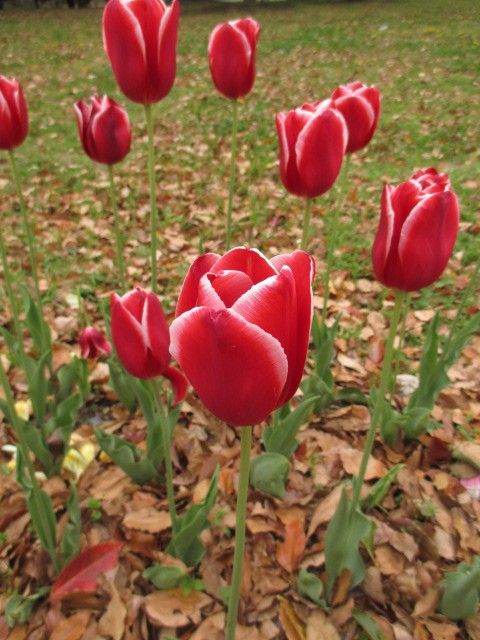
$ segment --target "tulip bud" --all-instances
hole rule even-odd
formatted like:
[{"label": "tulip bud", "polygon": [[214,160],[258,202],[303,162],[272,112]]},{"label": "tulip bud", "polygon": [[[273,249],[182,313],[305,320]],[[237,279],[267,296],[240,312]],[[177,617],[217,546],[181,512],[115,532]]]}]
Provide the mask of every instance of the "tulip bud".
[{"label": "tulip bud", "polygon": [[314,273],[314,260],[304,251],[297,251],[268,260],[258,251],[240,247],[231,250],[222,257],[215,254],[207,254],[198,258],[192,265],[185,279],[177,306],[176,317],[171,327],[171,353],[177,360],[194,388],[208,409],[219,418],[235,426],[245,426],[262,422],[274,410],[287,402],[297,390],[302,376],[307,352],[313,310],[311,285]]},{"label": "tulip bud", "polygon": [[348,139],[346,153],[351,153],[361,149],[369,143],[377,127],[380,112],[381,98],[380,90],[373,86],[367,86],[357,81],[337,87],[331,97],[331,105],[341,113],[346,121],[348,132]]},{"label": "tulip bud", "polygon": [[10,150],[22,144],[26,137],[28,132],[28,117],[26,104],[22,88],[18,81],[15,79],[8,80],[5,76],[0,76],[0,150]]},{"label": "tulip bud", "polygon": [[209,64],[213,82],[218,91],[227,98],[235,100],[248,94],[252,89],[255,79],[255,68],[256,48],[260,32],[260,25],[251,17],[219,24],[215,27],[210,36],[208,48]]},{"label": "tulip bud", "polygon": [[330,106],[328,101],[305,104],[301,107],[285,113],[276,114],[276,123],[280,148],[280,175],[285,188],[291,193],[300,197],[313,198],[321,195],[332,187],[339,174],[342,164],[348,137],[348,133],[345,121],[340,112]]},{"label": "tulip bud", "polygon": [[175,391],[175,405],[185,396],[187,386],[185,378],[178,370],[169,366],[170,356],[169,350],[170,340],[169,328],[160,301],[157,296],[138,288],[121,297],[114,293],[111,298],[111,329],[113,342],[119,359],[126,370],[133,376],[144,379],[148,379],[163,376],[169,379]]},{"label": "tulip bud", "polygon": [[440,174],[432,168],[415,172],[410,179],[396,187],[386,184],[382,197],[380,220],[372,251],[373,266],[376,278],[386,286],[406,291],[418,290],[428,286],[438,279],[445,268],[453,250],[457,236],[459,224],[459,203],[446,174]]},{"label": "tulip bud", "polygon": [[99,330],[93,326],[89,326],[82,330],[79,336],[79,341],[82,359],[96,359],[103,355],[109,355],[111,352],[111,346],[105,335]]},{"label": "tulip bud", "polygon": [[76,112],[79,136],[83,147],[88,156],[94,161],[109,165],[117,163],[124,159],[130,150],[131,134],[128,116],[118,103],[105,95],[102,99],[94,95],[91,99],[91,107],[83,101],[76,102],[74,106]]},{"label": "tulip bud", "polygon": [[169,93],[174,83],[176,71],[176,52],[180,7],[179,0],[174,0],[168,8],[161,0],[109,0],[103,13],[103,33],[104,47],[109,59],[118,84],[123,93],[132,101],[143,104],[157,103]]}]

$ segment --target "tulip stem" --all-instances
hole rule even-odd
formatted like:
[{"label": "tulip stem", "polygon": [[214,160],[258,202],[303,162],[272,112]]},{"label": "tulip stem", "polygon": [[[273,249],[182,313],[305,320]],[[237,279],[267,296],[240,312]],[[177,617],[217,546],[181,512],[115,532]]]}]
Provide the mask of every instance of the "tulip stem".
[{"label": "tulip stem", "polygon": [[313,198],[306,198],[303,219],[303,226],[301,244],[301,249],[306,251],[308,247],[308,243],[310,224],[311,210],[312,202]]},{"label": "tulip stem", "polygon": [[231,146],[230,171],[229,180],[229,186],[226,221],[226,250],[230,250],[231,242],[232,215],[233,203],[233,198],[235,187],[235,172],[236,164],[237,142],[238,118],[238,100],[233,100],[232,115]]},{"label": "tulip stem", "polygon": [[374,444],[375,436],[391,375],[392,362],[394,349],[394,343],[405,295],[405,291],[395,290],[395,303],[392,315],[381,375],[380,387],[374,408],[364,448],[358,475],[353,484],[353,490],[352,499],[350,507],[350,517],[352,518],[358,507],[361,490],[363,484],[368,463]]},{"label": "tulip stem", "polygon": [[[29,454],[29,450],[27,442],[24,436],[22,425],[18,422],[14,399],[8,378],[0,358],[0,382],[4,392],[5,401],[8,408],[9,417],[16,436],[18,445],[23,461],[28,471],[29,479],[31,486],[28,490],[38,497],[41,492],[35,473],[34,467]],[[38,525],[41,530],[39,537],[44,547],[51,557],[55,572],[59,572],[60,566],[55,546],[55,539],[50,534],[50,527],[48,521],[48,516],[43,509],[38,509],[36,514]]]},{"label": "tulip stem", "polygon": [[452,341],[455,336],[456,328],[474,288],[477,284],[478,277],[480,269],[480,257],[479,257],[468,284],[464,290],[454,318],[450,326],[448,335],[443,346],[443,354],[446,354],[450,346]]},{"label": "tulip stem", "polygon": [[168,506],[172,524],[172,531],[174,535],[178,528],[178,522],[176,510],[173,482],[173,471],[171,455],[171,440],[167,416],[166,416],[162,405],[161,390],[161,384],[159,380],[152,379],[153,389],[158,416],[160,421],[160,425],[165,468],[166,487]]},{"label": "tulip stem", "polygon": [[395,392],[396,382],[400,367],[401,355],[404,344],[407,318],[410,306],[411,297],[409,293],[406,293],[404,297],[403,307],[401,313],[401,319],[398,348],[395,350],[393,358],[392,372],[390,388],[390,395],[392,399]]},{"label": "tulip stem", "polygon": [[236,509],[235,547],[233,567],[232,582],[230,589],[226,626],[225,629],[225,640],[235,640],[235,634],[237,621],[239,600],[244,559],[245,537],[245,530],[249,481],[250,463],[250,454],[252,439],[252,426],[241,428],[241,447],[240,470]]},{"label": "tulip stem", "polygon": [[37,271],[36,256],[33,233],[28,218],[26,205],[22,190],[18,168],[14,154],[12,150],[8,151],[10,160],[11,168],[19,203],[23,227],[27,240],[32,275],[34,283],[35,291],[38,304],[41,310],[41,298],[38,275]]},{"label": "tulip stem", "polygon": [[114,177],[113,165],[108,165],[109,185],[111,204],[114,217],[114,228],[115,234],[117,266],[120,284],[122,291],[124,291],[126,287],[125,274],[125,266],[123,252],[123,244],[120,221],[118,210],[115,184]]},{"label": "tulip stem", "polygon": [[18,343],[21,350],[23,353],[23,343],[21,326],[19,318],[19,312],[16,298],[13,287],[13,278],[9,267],[6,249],[2,231],[0,230],[0,251],[6,291],[9,299],[15,332]]},{"label": "tulip stem", "polygon": [[324,272],[324,295],[322,313],[322,322],[325,324],[328,314],[329,289],[330,283],[330,277],[335,251],[337,246],[339,213],[343,208],[350,163],[350,154],[346,156],[344,165],[338,187],[338,198],[337,205],[333,209],[329,223],[327,225],[327,218],[325,219],[326,231],[325,229],[326,252],[326,268]]},{"label": "tulip stem", "polygon": [[147,125],[148,145],[148,168],[149,182],[150,204],[150,224],[151,246],[151,289],[154,294],[157,290],[157,238],[158,216],[156,193],[155,162],[154,132],[152,106],[151,104],[144,104]]}]

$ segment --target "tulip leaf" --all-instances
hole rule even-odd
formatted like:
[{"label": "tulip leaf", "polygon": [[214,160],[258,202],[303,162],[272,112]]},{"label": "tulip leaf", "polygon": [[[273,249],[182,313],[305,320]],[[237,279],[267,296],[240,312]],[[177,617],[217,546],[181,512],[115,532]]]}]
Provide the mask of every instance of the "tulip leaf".
[{"label": "tulip leaf", "polygon": [[202,502],[190,506],[185,515],[179,518],[176,531],[174,531],[170,542],[166,550],[169,553],[180,559],[188,566],[194,566],[199,563],[205,552],[203,545],[200,540],[199,536],[203,530],[209,527],[208,516],[215,502],[218,488],[219,466],[217,465],[211,480],[208,492],[206,496]]},{"label": "tulip leaf", "polygon": [[380,504],[387,493],[391,485],[396,478],[399,472],[405,465],[403,464],[396,464],[382,477],[372,486],[368,495],[362,502],[362,507],[366,509],[372,509]]},{"label": "tulip leaf", "polygon": [[453,620],[461,620],[475,615],[478,607],[480,596],[480,556],[476,555],[471,564],[465,563],[460,563],[455,571],[448,573],[445,578],[445,589],[440,604],[440,611],[449,618]]},{"label": "tulip leaf", "polygon": [[25,320],[30,334],[36,350],[38,354],[46,354],[49,368],[51,368],[52,349],[50,328],[43,318],[40,310],[29,292],[26,288],[22,288],[22,295],[24,300]]},{"label": "tulip leaf", "polygon": [[379,626],[375,620],[369,615],[365,612],[359,610],[355,610],[352,612],[352,616],[357,623],[366,633],[371,640],[383,640],[384,638],[383,634]]},{"label": "tulip leaf", "polygon": [[108,434],[97,428],[94,432],[100,447],[125,473],[131,477],[133,481],[140,485],[148,483],[155,476],[156,470],[150,461],[142,456],[142,452],[134,445],[113,434]]},{"label": "tulip leaf", "polygon": [[179,586],[182,580],[187,574],[179,567],[172,565],[163,565],[155,564],[143,570],[142,577],[148,580],[158,589],[162,590],[175,588]]},{"label": "tulip leaf", "polygon": [[50,354],[46,353],[38,361],[26,355],[23,359],[24,369],[28,385],[28,394],[31,401],[36,423],[43,426],[47,408],[48,384],[46,373],[47,360]]},{"label": "tulip leaf", "polygon": [[39,588],[36,592],[28,596],[23,596],[16,592],[11,595],[6,603],[4,613],[5,621],[10,628],[26,624],[30,620],[33,609],[36,603],[47,595],[50,590],[50,586],[44,586]]},{"label": "tulip leaf", "polygon": [[54,458],[50,450],[43,434],[41,430],[17,418],[17,422],[24,432],[24,437],[27,443],[28,448],[42,465],[47,474],[53,469],[54,463]]},{"label": "tulip leaf", "polygon": [[265,452],[253,458],[251,462],[250,479],[250,483],[255,489],[276,497],[282,498],[285,493],[285,485],[288,477],[289,469],[289,463],[287,458],[280,453],[274,452]]},{"label": "tulip leaf", "polygon": [[327,607],[327,603],[322,597],[324,589],[321,579],[316,575],[304,569],[303,569],[298,573],[297,583],[299,594],[326,609]]},{"label": "tulip leaf", "polygon": [[86,360],[74,356],[70,362],[60,368],[57,373],[58,383],[58,390],[56,394],[56,398],[57,402],[66,399],[73,391],[76,384],[83,402],[87,399],[90,393],[90,385],[88,381],[88,364]]},{"label": "tulip leaf", "polygon": [[68,517],[68,521],[64,529],[60,546],[63,564],[67,564],[71,560],[79,553],[80,549],[81,519],[81,512],[76,488],[73,482],[70,482],[70,494],[66,505],[66,509]]},{"label": "tulip leaf", "polygon": [[372,524],[366,516],[358,509],[352,513],[345,489],[343,487],[340,500],[334,515],[328,525],[325,538],[325,562],[327,573],[327,590],[330,595],[336,580],[345,569],[351,573],[351,587],[355,587],[362,582],[365,574],[364,563],[360,551],[360,544],[366,540],[372,531]]},{"label": "tulip leaf", "polygon": [[116,356],[111,356],[108,361],[110,377],[110,384],[120,400],[127,408],[132,415],[135,411],[137,406],[137,398],[131,384],[132,377],[122,368],[117,359]]},{"label": "tulip leaf", "polygon": [[302,400],[296,408],[288,414],[285,418],[278,421],[274,426],[268,427],[264,430],[263,440],[266,451],[281,454],[287,458],[294,452],[298,445],[296,436],[302,424],[308,421],[309,416],[312,411],[315,404],[319,398],[316,395]]}]

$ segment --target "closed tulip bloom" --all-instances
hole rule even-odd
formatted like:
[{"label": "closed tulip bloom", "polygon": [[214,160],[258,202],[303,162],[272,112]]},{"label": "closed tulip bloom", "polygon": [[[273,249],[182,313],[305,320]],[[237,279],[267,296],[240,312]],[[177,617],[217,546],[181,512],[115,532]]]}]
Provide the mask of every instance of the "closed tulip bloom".
[{"label": "closed tulip bloom", "polygon": [[15,78],[10,80],[3,76],[0,76],[0,150],[10,150],[22,144],[26,137],[28,132],[28,116],[26,104],[22,88],[18,81]]},{"label": "closed tulip bloom", "polygon": [[74,106],[77,118],[78,129],[80,140],[85,151],[92,160],[103,164],[112,165],[123,160],[130,150],[131,138],[131,133],[128,115],[117,102],[105,95],[102,99],[94,95],[91,99],[91,107],[84,101],[77,101]]},{"label": "closed tulip bloom", "polygon": [[109,59],[118,84],[123,93],[132,101],[143,104],[157,103],[169,93],[174,83],[176,71],[176,52],[180,7],[179,0],[174,0],[168,8],[162,0],[109,0],[103,13],[103,33],[104,47]]},{"label": "closed tulip bloom", "polygon": [[176,369],[169,366],[170,358],[169,348],[170,344],[170,331],[160,301],[156,295],[138,288],[121,297],[114,293],[111,298],[111,329],[113,342],[118,356],[124,368],[133,376],[144,379],[148,379],[163,376],[170,380],[175,392],[175,405],[184,398],[186,390],[186,381],[183,375]]},{"label": "closed tulip bloom", "polygon": [[373,266],[376,278],[386,286],[405,291],[419,290],[430,285],[440,277],[446,266],[456,241],[459,224],[459,206],[457,198],[451,187],[450,180],[446,174],[439,174],[433,167],[415,172],[410,179],[396,187],[386,184],[382,197],[380,220],[372,251]]},{"label": "closed tulip bloom", "polygon": [[82,359],[96,359],[103,355],[109,355],[111,352],[111,346],[103,332],[93,326],[89,326],[82,330],[79,336],[79,341]]},{"label": "closed tulip bloom", "polygon": [[256,48],[260,32],[260,25],[252,18],[247,18],[219,24],[215,27],[210,36],[208,48],[209,64],[213,82],[218,91],[227,98],[234,100],[247,95],[252,89],[255,79],[255,70]]},{"label": "closed tulip bloom", "polygon": [[302,250],[267,260],[259,251],[239,247],[232,249],[223,256],[211,253],[199,257],[188,270],[178,301],[175,319],[171,327],[171,351],[206,407],[219,418],[234,426],[245,426],[262,422],[275,409],[287,402],[297,390],[303,373],[308,346],[313,309],[311,285],[314,273],[314,259]]},{"label": "closed tulip bloom", "polygon": [[356,81],[337,87],[331,97],[331,105],[339,111],[345,119],[348,131],[348,139],[346,153],[351,153],[361,149],[369,143],[377,127],[381,104],[381,93],[376,87],[364,85],[360,82]]},{"label": "closed tulip bloom", "polygon": [[280,175],[285,188],[291,193],[300,197],[313,198],[322,195],[332,187],[339,174],[343,160],[348,137],[348,133],[345,121],[340,112],[330,106],[328,100],[311,104],[306,104],[287,113],[283,112],[276,115],[276,123],[279,140],[280,154]]}]

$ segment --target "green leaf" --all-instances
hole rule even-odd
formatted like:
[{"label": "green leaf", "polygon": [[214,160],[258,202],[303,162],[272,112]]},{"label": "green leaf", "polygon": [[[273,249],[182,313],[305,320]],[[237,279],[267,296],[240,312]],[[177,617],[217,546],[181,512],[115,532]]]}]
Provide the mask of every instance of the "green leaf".
[{"label": "green leaf", "polygon": [[28,386],[28,394],[32,403],[32,407],[37,425],[43,425],[45,417],[47,405],[47,400],[49,384],[46,374],[47,361],[50,354],[46,353],[37,361],[26,355],[23,360]]},{"label": "green leaf", "polygon": [[78,390],[83,401],[87,399],[90,393],[90,385],[88,381],[88,365],[87,361],[74,356],[70,362],[63,366],[57,371],[58,385],[58,390],[56,396],[57,401],[61,401],[67,398],[77,385]]},{"label": "green leaf", "polygon": [[353,610],[352,615],[355,620],[359,625],[367,634],[371,640],[384,640],[384,637],[382,633],[380,628],[375,620],[370,616],[366,613],[359,610]]},{"label": "green leaf", "polygon": [[110,377],[110,384],[120,400],[127,408],[132,415],[135,411],[137,406],[137,398],[131,384],[132,377],[122,368],[115,356],[109,358],[108,362]]},{"label": "green leaf", "polygon": [[265,452],[253,458],[251,462],[250,479],[250,483],[254,488],[267,494],[282,498],[285,493],[285,485],[288,477],[289,469],[289,464],[288,460],[284,455],[274,452]]},{"label": "green leaf", "polygon": [[323,608],[327,607],[325,600],[321,597],[324,589],[321,579],[313,573],[311,573],[304,569],[303,569],[298,573],[297,584],[299,593],[304,597],[319,605]]},{"label": "green leaf", "polygon": [[361,583],[364,577],[365,571],[364,563],[359,550],[361,543],[370,535],[372,524],[365,515],[358,510],[351,514],[350,506],[345,489],[343,487],[340,500],[334,515],[328,525],[325,538],[325,563],[328,577],[327,590],[330,595],[336,580],[345,568],[351,572],[351,586],[354,587]]},{"label": "green leaf", "polygon": [[298,445],[296,436],[300,428],[308,419],[319,397],[314,396],[302,400],[294,410],[290,412],[288,416],[283,419],[278,421],[274,426],[267,427],[264,432],[263,439],[266,451],[281,454],[287,458],[294,452]]},{"label": "green leaf", "polygon": [[44,433],[37,427],[18,418],[17,417],[17,422],[22,430],[28,447],[42,465],[47,475],[50,475],[54,467],[54,459],[46,441]]},{"label": "green leaf", "polygon": [[354,387],[342,387],[335,395],[335,402],[341,402],[347,404],[354,404],[369,405],[369,399],[361,390]]},{"label": "green leaf", "polygon": [[52,350],[50,328],[41,315],[40,311],[29,292],[26,288],[22,288],[22,294],[24,302],[25,316],[25,320],[36,350],[38,354],[45,354],[50,368],[51,362]]},{"label": "green leaf", "polygon": [[36,603],[47,595],[51,587],[45,586],[39,588],[35,593],[28,596],[21,596],[18,592],[14,592],[9,598],[6,604],[4,614],[7,625],[11,628],[20,625],[26,624],[30,619],[34,607]]},{"label": "green leaf", "polygon": [[203,556],[205,551],[203,546],[199,539],[200,532],[209,527],[208,516],[215,502],[218,488],[219,466],[217,466],[212,477],[207,495],[201,503],[191,505],[184,516],[178,519],[178,527],[177,531],[173,533],[171,540],[167,548],[167,552],[179,558],[189,566],[194,566],[199,563]]},{"label": "green leaf", "polygon": [[147,459],[143,457],[141,450],[134,445],[113,434],[106,433],[97,428],[94,430],[96,438],[101,449],[110,456],[113,461],[139,485],[143,485],[151,481],[155,475],[156,471],[151,462]]},{"label": "green leaf", "polygon": [[142,576],[149,581],[158,589],[170,589],[178,587],[183,579],[186,575],[182,569],[176,566],[154,564],[143,571]]},{"label": "green leaf", "polygon": [[81,518],[81,512],[76,488],[73,482],[70,482],[70,494],[66,506],[68,517],[67,525],[65,526],[60,546],[62,558],[62,564],[65,565],[77,555],[79,554],[80,550]]},{"label": "green leaf", "polygon": [[396,478],[399,472],[405,465],[403,464],[396,464],[381,478],[372,486],[368,495],[362,502],[362,506],[366,509],[372,509],[380,504],[387,493],[391,485]]},{"label": "green leaf", "polygon": [[56,521],[52,502],[50,496],[34,485],[26,494],[27,507],[31,517],[33,527],[42,545],[51,555],[55,551],[56,543]]},{"label": "green leaf", "polygon": [[460,620],[474,616],[477,610],[480,597],[480,556],[477,555],[471,564],[465,563],[459,564],[456,570],[447,574],[445,578],[445,589],[440,604],[440,611],[449,618],[453,620]]}]

